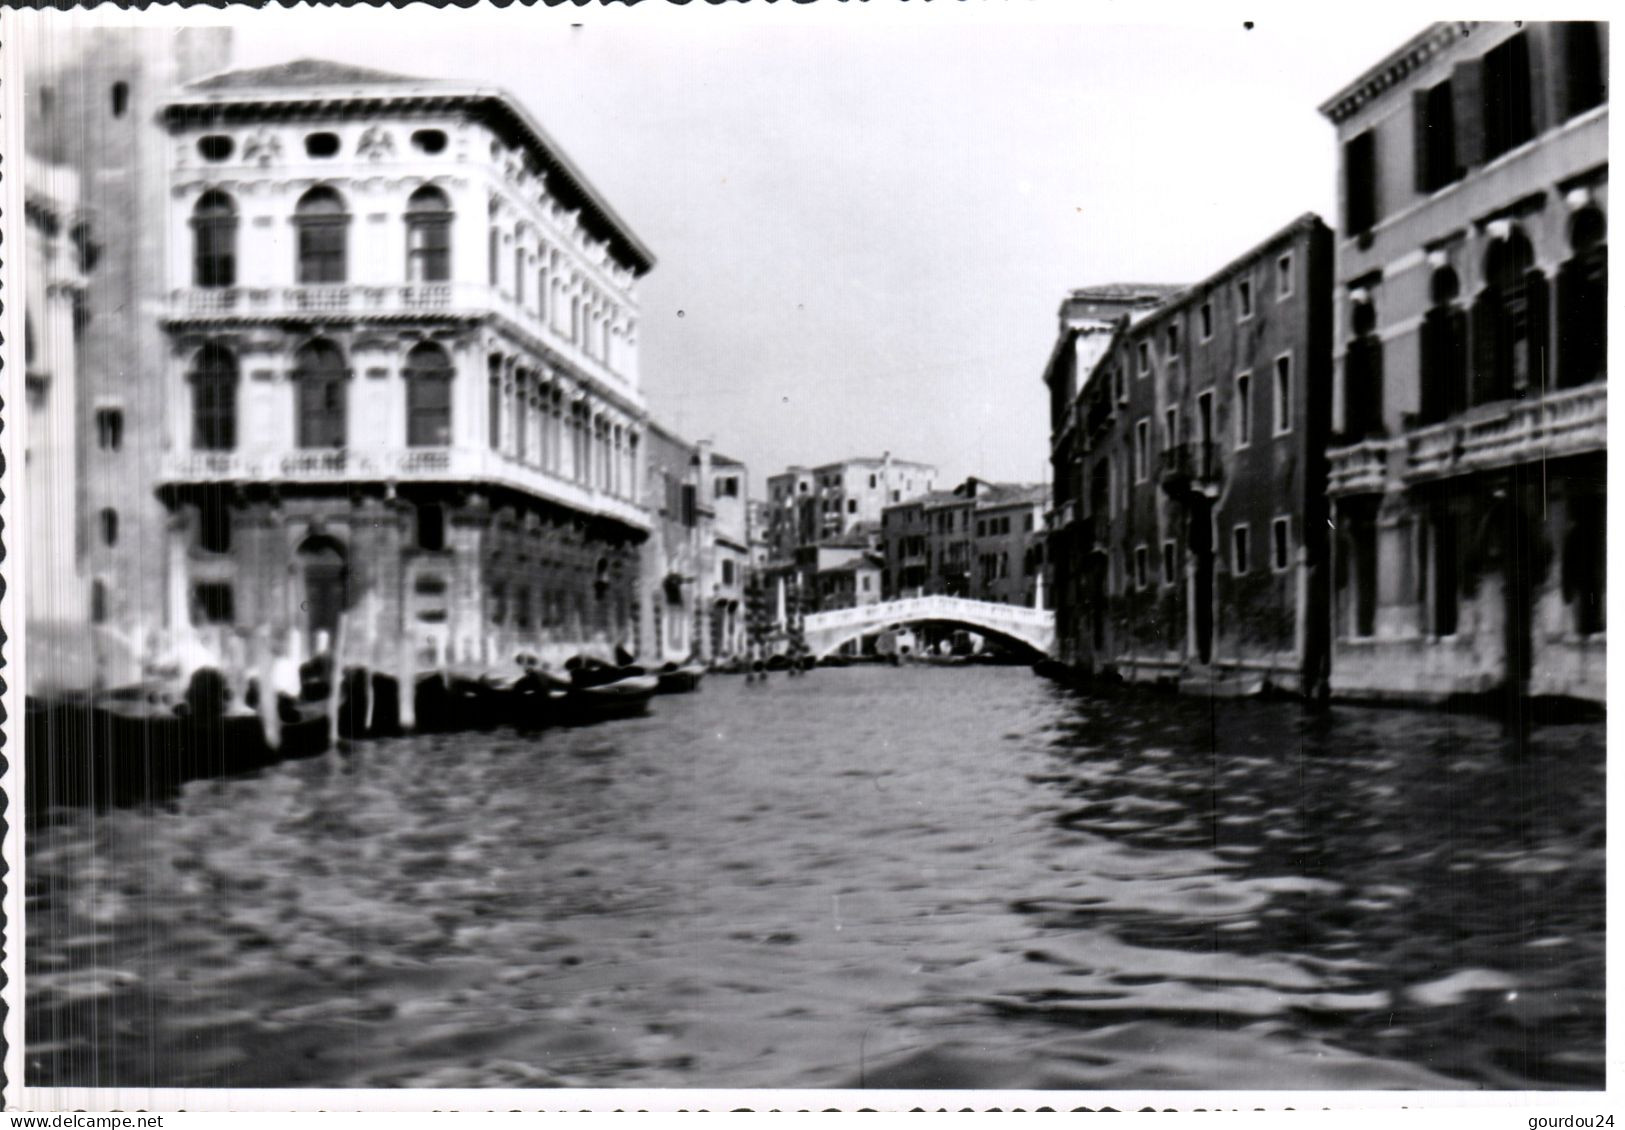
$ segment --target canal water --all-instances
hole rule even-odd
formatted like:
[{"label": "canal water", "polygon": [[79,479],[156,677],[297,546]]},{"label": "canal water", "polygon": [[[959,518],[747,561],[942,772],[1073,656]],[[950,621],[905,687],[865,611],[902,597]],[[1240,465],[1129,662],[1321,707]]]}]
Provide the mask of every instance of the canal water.
[{"label": "canal water", "polygon": [[26,1080],[32,1085],[391,1087],[1422,1088],[1603,1086],[1605,756],[1600,723],[1542,728],[1527,759],[1510,758],[1493,723],[1473,716],[1185,699],[1125,691],[1104,698],[1061,689],[1021,668],[845,668],[757,686],[713,675],[698,694],[658,699],[653,716],[529,738],[507,733],[388,740],[231,779],[192,783],[162,807],[53,813],[31,831],[27,893]]}]

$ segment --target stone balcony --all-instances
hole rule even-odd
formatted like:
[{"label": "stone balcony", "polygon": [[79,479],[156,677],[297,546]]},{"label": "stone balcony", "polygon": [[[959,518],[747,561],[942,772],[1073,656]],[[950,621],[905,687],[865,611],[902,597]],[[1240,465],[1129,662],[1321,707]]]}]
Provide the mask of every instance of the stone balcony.
[{"label": "stone balcony", "polygon": [[1364,493],[1381,493],[1386,487],[1389,451],[1394,442],[1384,439],[1374,439],[1327,451],[1329,462],[1327,492],[1333,497]]},{"label": "stone balcony", "polygon": [[1475,473],[1542,460],[1607,450],[1606,383],[1600,382],[1523,401],[1512,401],[1482,406],[1452,420],[1411,431],[1404,439],[1404,480],[1419,482]]},{"label": "stone balcony", "polygon": [[476,482],[504,486],[547,499],[568,508],[647,532],[651,525],[647,512],[635,501],[535,468],[487,448],[355,448],[260,451],[185,451],[166,454],[159,476],[160,484],[232,483],[277,485],[338,484],[366,482]]},{"label": "stone balcony", "polygon": [[610,387],[628,388],[629,377],[588,352],[541,316],[534,304],[519,303],[507,293],[481,283],[447,281],[407,283],[342,283],[263,287],[240,286],[212,288],[190,287],[170,292],[168,314],[170,322],[221,322],[298,320],[316,318],[349,317],[404,320],[431,314],[473,320],[495,313],[501,315],[549,348],[565,355],[573,366]]},{"label": "stone balcony", "polygon": [[1160,481],[1163,490],[1172,497],[1181,498],[1191,495],[1216,496],[1222,479],[1222,463],[1217,443],[1210,441],[1195,441],[1172,446],[1161,453]]}]

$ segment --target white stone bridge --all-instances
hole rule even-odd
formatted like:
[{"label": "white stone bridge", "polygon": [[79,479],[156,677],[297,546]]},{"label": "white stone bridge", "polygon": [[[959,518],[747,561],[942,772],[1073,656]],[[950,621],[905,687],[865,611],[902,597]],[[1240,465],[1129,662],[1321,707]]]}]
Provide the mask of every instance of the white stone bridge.
[{"label": "white stone bridge", "polygon": [[885,630],[914,624],[933,623],[966,629],[1032,655],[1035,660],[1052,655],[1055,644],[1055,624],[1053,611],[934,594],[806,615],[804,625],[806,643],[815,657],[821,658],[835,652],[842,644]]}]

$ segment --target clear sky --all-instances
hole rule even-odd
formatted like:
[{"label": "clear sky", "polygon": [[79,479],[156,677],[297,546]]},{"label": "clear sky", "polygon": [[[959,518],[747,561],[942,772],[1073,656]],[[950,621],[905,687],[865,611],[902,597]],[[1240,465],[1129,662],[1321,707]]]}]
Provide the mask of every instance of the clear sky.
[{"label": "clear sky", "polygon": [[1336,20],[1293,15],[1293,9],[1200,9],[1204,21],[1132,26],[1070,21],[1090,10],[1141,20],[1141,9],[1051,3],[932,6],[877,3],[739,10],[557,8],[480,12],[245,13],[239,20],[237,62],[246,67],[311,55],[439,78],[500,84],[524,102],[660,258],[642,285],[641,364],[652,412],[671,428],[749,462],[754,494],[776,469],[880,452],[938,463],[947,478],[1047,479],[1047,406],[1040,375],[1056,334],[1055,310],[1068,288],[1106,281],[1193,282],[1307,210],[1333,218],[1336,170],[1332,129],[1315,107],[1427,22],[1383,7]]}]

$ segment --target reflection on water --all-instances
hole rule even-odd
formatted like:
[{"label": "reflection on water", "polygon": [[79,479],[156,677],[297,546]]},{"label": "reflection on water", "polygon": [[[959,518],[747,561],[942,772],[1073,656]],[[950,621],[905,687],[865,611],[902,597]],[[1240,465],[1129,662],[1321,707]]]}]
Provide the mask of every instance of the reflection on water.
[{"label": "reflection on water", "polygon": [[528,738],[505,734],[382,741],[234,779],[192,783],[170,807],[54,814],[31,834],[28,882],[27,1074],[31,1085],[344,1086],[1346,1088],[1603,1086],[1604,755],[1600,724],[1542,729],[1528,760],[1509,759],[1492,724],[1478,718],[1350,709],[1310,715],[1291,705],[1075,695],[1018,670],[852,668],[756,687],[713,676],[700,694],[659,699],[653,717]]}]

